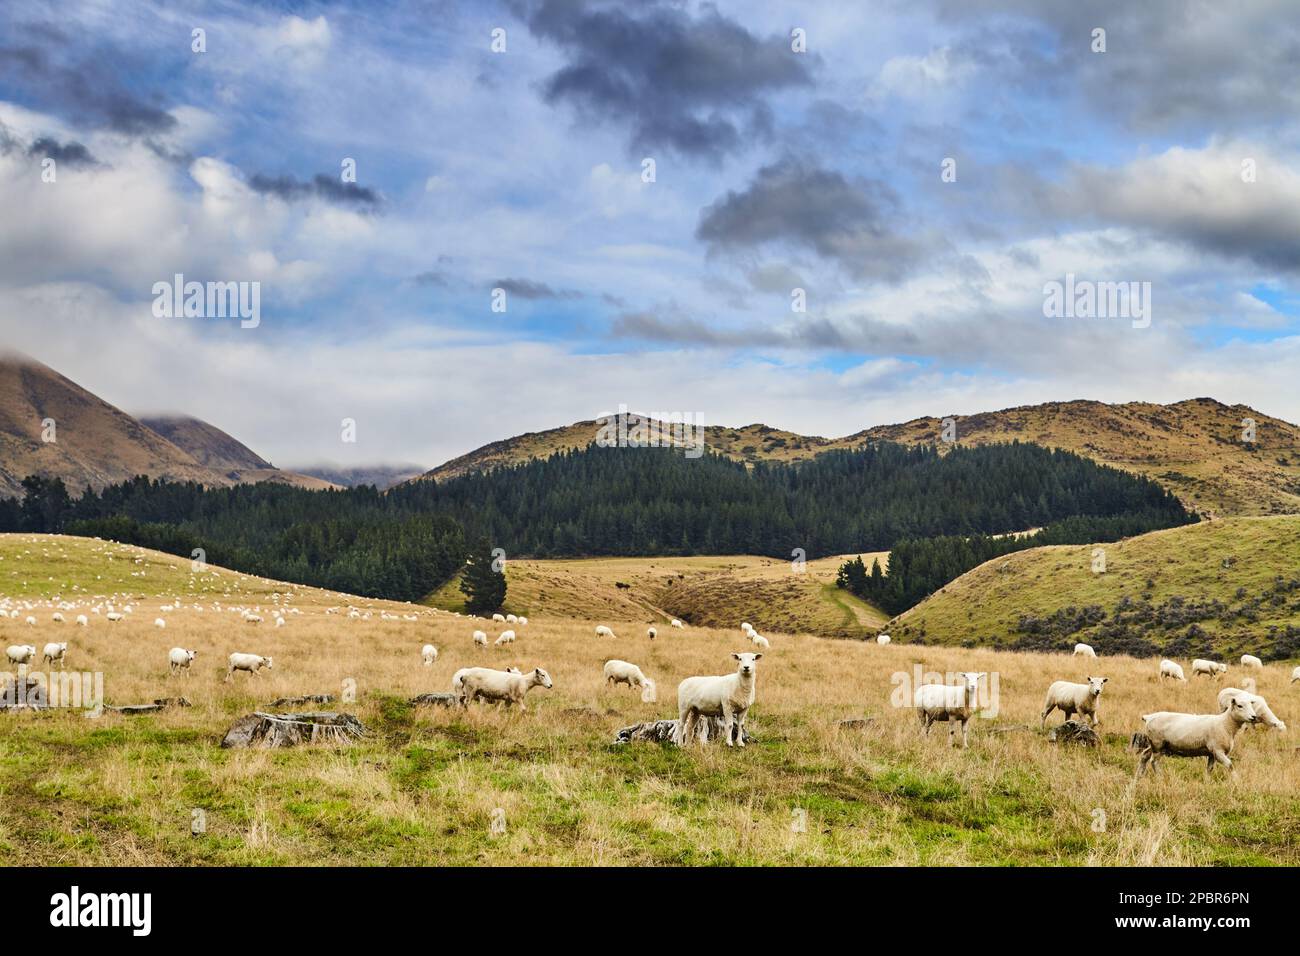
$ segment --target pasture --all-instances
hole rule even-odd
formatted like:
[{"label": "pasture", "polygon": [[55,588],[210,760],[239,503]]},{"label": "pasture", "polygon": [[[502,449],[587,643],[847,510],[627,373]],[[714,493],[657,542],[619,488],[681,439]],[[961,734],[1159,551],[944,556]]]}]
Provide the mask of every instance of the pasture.
[{"label": "pasture", "polygon": [[[432,609],[348,597],[212,569],[195,574],[188,561],[97,540],[10,535],[0,537],[0,596],[39,622],[0,621],[4,644],[69,641],[68,669],[103,672],[106,702],[123,705],[183,694],[194,706],[138,716],[58,710],[0,713],[0,863],[19,864],[730,865],[1135,865],[1300,864],[1300,760],[1294,734],[1300,719],[1300,684],[1288,685],[1290,668],[1272,664],[1256,676],[1259,691],[1291,730],[1245,730],[1233,754],[1238,777],[1204,779],[1202,760],[1165,760],[1161,776],[1134,783],[1135,756],[1125,747],[1142,714],[1156,709],[1213,712],[1215,692],[1245,676],[1234,665],[1222,683],[1160,684],[1156,661],[857,642],[769,632],[747,729],[757,738],[747,749],[610,743],[618,727],[675,715],[675,685],[687,675],[729,673],[732,651],[754,650],[736,628],[660,629],[652,643],[643,620],[590,620],[533,615],[512,646],[475,648],[469,635],[477,627],[494,636],[504,627]],[[357,715],[372,734],[353,746],[224,751],[218,744],[232,722],[282,696],[339,692],[354,687],[356,702],[325,705]],[[998,675],[997,717],[972,721],[970,750],[948,749],[944,724],[923,740],[913,711],[891,705],[895,676],[919,664],[928,671],[978,670]],[[465,665],[545,667],[555,687],[530,693],[526,713],[478,704],[467,710],[413,707],[410,696],[448,689],[453,671]],[[1102,746],[1080,750],[1051,744],[1037,724],[1045,691],[1054,679],[1082,680],[1087,673],[1110,678],[1100,704]],[[635,662],[658,683],[659,702],[643,703],[636,691],[605,688],[600,667],[611,656]],[[234,650],[273,656],[273,670],[223,683],[226,656]],[[129,592],[133,609],[120,624],[92,614],[88,628],[69,623],[84,607]],[[199,651],[190,676],[169,676],[166,651],[178,645]],[[259,609],[264,622],[252,625],[217,603]],[[421,666],[419,648],[428,641],[440,649],[434,667]],[[63,625],[50,622],[56,601],[77,605]],[[616,639],[594,637],[596,623],[612,626]],[[274,608],[290,609],[284,627],[273,627]],[[347,618],[349,604],[370,619]]]}]

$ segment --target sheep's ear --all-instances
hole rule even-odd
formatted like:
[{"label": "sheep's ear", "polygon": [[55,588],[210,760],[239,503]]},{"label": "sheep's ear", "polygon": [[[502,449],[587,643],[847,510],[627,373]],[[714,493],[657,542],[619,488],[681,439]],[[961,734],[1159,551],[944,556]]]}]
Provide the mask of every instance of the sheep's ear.
[{"label": "sheep's ear", "polygon": [[733,655],[733,658],[739,661],[740,659],[740,655],[739,653],[735,653],[733,652],[732,657]]},{"label": "sheep's ear", "polygon": [[762,658],[764,654],[760,653],[758,653],[754,655],[754,660],[758,660]]}]

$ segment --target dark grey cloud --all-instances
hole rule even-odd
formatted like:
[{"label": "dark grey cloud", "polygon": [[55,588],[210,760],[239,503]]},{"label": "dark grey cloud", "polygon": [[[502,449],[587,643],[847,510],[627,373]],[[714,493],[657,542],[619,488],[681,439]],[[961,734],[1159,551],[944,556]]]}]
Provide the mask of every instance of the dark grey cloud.
[{"label": "dark grey cloud", "polygon": [[339,177],[322,173],[316,175],[309,181],[299,180],[291,175],[271,176],[259,173],[248,178],[248,186],[258,193],[275,196],[287,202],[301,201],[315,198],[338,205],[351,206],[370,211],[378,209],[381,204],[381,198],[375,190],[352,183],[343,183]]},{"label": "dark grey cloud", "polygon": [[58,164],[73,167],[87,167],[99,165],[95,158],[83,144],[73,141],[61,143],[51,137],[40,137],[26,149],[29,156],[53,159]]},{"label": "dark grey cloud", "polygon": [[124,77],[132,75],[135,59],[129,52],[107,47],[73,53],[75,42],[47,23],[20,27],[15,31],[18,42],[0,47],[0,85],[21,93],[20,100],[57,113],[84,125],[134,136],[148,136],[169,132],[177,123],[158,98],[136,92]]},{"label": "dark grey cloud", "polygon": [[854,277],[880,278],[895,281],[903,277],[924,253],[919,243],[898,231],[901,213],[897,196],[885,183],[867,179],[850,180],[841,173],[799,160],[788,158],[760,169],[746,189],[727,193],[702,211],[695,235],[715,252],[750,250],[770,244],[784,244],[811,250],[824,259],[833,260]]},{"label": "dark grey cloud", "polygon": [[635,150],[669,149],[681,154],[715,160],[741,149],[747,140],[771,136],[773,117],[765,98],[772,93],[812,85],[810,68],[816,56],[793,53],[788,36],[759,37],[707,4],[695,16],[678,4],[650,2],[634,4],[590,2],[583,0],[545,0],[523,11],[532,34],[560,48],[568,63],[544,81],[543,94],[548,103],[572,105],[584,118],[630,126],[629,147]]},{"label": "dark grey cloud", "polygon": [[510,295],[529,300],[558,299],[570,300],[581,298],[583,293],[569,289],[555,289],[546,283],[524,278],[504,278],[493,281],[493,288],[502,288]]}]

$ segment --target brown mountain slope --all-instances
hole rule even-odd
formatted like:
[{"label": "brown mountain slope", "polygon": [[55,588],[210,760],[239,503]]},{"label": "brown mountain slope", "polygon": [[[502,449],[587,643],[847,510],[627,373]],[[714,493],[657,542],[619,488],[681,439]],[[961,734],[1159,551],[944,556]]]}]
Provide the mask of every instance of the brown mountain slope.
[{"label": "brown mountain slope", "polygon": [[[126,413],[104,401],[44,365],[19,355],[0,355],[0,495],[21,494],[21,480],[31,473],[62,478],[74,494],[88,484],[97,488],[142,474],[179,481],[190,480],[226,486],[233,482],[204,467],[191,456]],[[53,419],[53,441],[42,440],[46,419]]]},{"label": "brown mountain slope", "polygon": [[255,483],[270,481],[316,490],[340,487],[319,477],[278,469],[229,434],[202,420],[187,416],[163,416],[141,417],[140,421],[190,455],[203,466],[224,475],[229,480],[240,483]]},{"label": "brown mountain slope", "polygon": [[[1152,477],[1177,494],[1191,508],[1219,515],[1254,515],[1300,512],[1300,427],[1240,405],[1228,406],[1207,397],[1165,405],[1137,402],[1113,405],[1084,400],[1043,404],[954,417],[958,444],[981,444],[1019,440],[1065,449],[1122,469]],[[802,435],[757,424],[736,428],[711,426],[704,429],[707,448],[737,460],[802,461],[831,448],[852,448],[870,440],[940,444],[942,419],[927,417],[896,425],[876,426],[836,440]],[[496,442],[459,457],[421,476],[441,480],[587,445],[595,439],[601,423],[586,420],[563,428],[526,434]],[[1242,442],[1243,418],[1255,422],[1255,443]]]}]

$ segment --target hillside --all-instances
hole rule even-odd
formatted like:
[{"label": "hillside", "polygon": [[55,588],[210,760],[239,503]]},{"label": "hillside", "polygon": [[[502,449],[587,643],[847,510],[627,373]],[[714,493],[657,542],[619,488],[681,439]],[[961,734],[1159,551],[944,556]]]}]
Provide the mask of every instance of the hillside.
[{"label": "hillside", "polygon": [[1077,640],[1094,645],[1099,654],[1124,652],[1137,655],[1208,656],[1232,660],[1247,652],[1265,659],[1300,659],[1300,515],[1222,519],[1142,535],[1104,546],[1105,573],[1092,572],[1093,546],[1057,546],[1036,548],[992,560],[970,571],[887,625],[895,639],[917,643],[1069,651]]},{"label": "hillside", "polygon": [[[1240,405],[1228,406],[1207,397],[1165,405],[1137,402],[1112,405],[1090,401],[1058,402],[955,417],[958,444],[976,445],[1017,440],[1066,449],[1106,464],[1151,477],[1178,495],[1190,509],[1221,515],[1250,515],[1300,512],[1300,427]],[[877,426],[837,439],[800,435],[758,424],[737,428],[706,426],[704,443],[712,450],[739,461],[801,461],[831,448],[851,448],[874,439],[916,444],[938,443],[942,419],[928,416],[901,424]],[[420,477],[442,480],[588,445],[601,427],[593,420],[495,442],[445,463]],[[1241,442],[1242,419],[1254,419],[1257,439],[1252,446]]]},{"label": "hillside", "polygon": [[298,474],[317,478],[337,486],[350,488],[371,485],[383,490],[418,476],[424,472],[424,467],[409,464],[346,466],[326,464],[298,466],[292,470]]},{"label": "hillside", "polygon": [[[591,621],[626,620],[663,627],[674,616],[694,627],[736,628],[742,620],[751,622],[760,631],[807,633],[825,637],[863,637],[884,625],[887,615],[834,585],[836,574],[847,555],[808,561],[802,574],[793,572],[791,562],[750,556],[513,560],[507,562],[507,609],[526,616],[559,616]],[[464,610],[464,598],[456,578],[425,600],[435,607],[458,611]],[[886,553],[863,555],[868,564],[877,557],[886,562]]]}]

